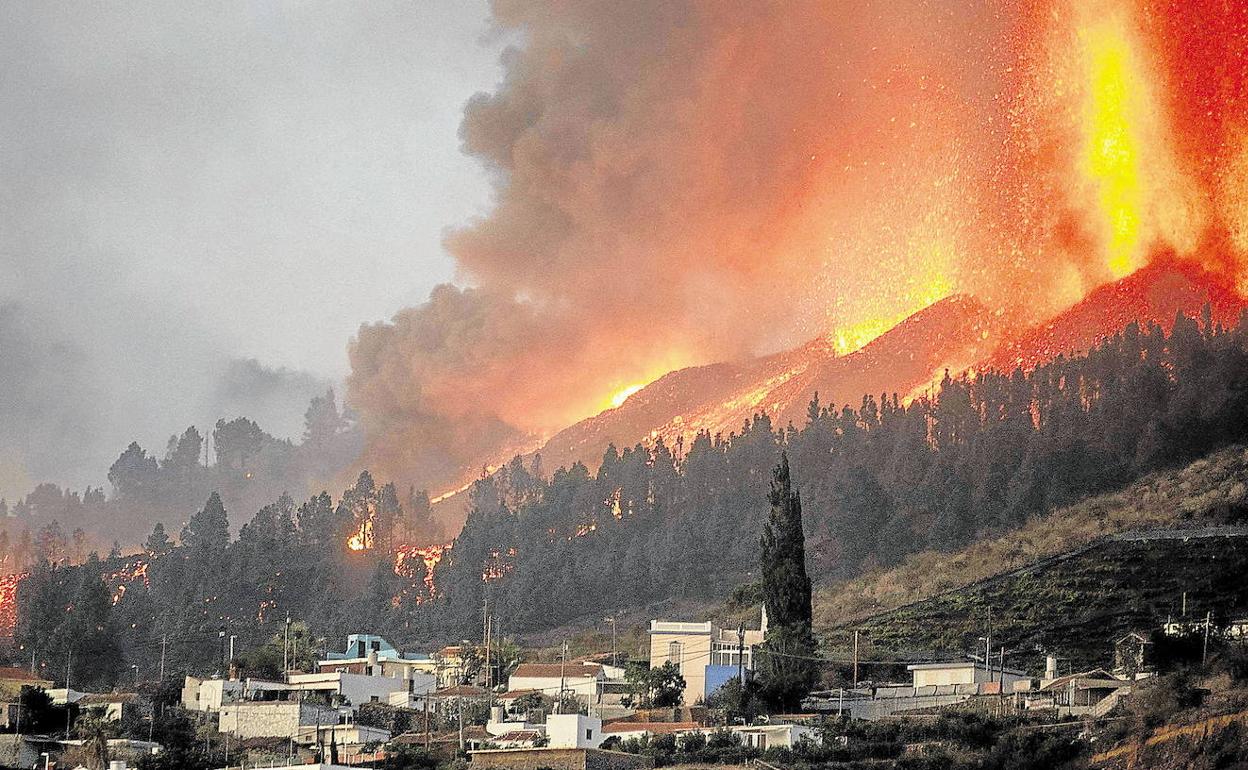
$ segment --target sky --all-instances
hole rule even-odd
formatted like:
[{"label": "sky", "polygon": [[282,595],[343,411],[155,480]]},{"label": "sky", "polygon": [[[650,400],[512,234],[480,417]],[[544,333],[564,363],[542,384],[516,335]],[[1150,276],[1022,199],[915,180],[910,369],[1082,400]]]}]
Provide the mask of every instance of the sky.
[{"label": "sky", "polygon": [[411,0],[407,2],[7,3],[0,7],[0,497],[43,477],[75,485],[103,483],[108,465],[131,439],[162,452],[165,437],[193,423],[247,414],[276,434],[297,436],[308,397],[346,375],[348,342],[362,322],[385,319],[402,307],[424,301],[433,285],[454,278],[456,267],[441,245],[445,229],[488,211],[491,193],[486,169],[460,151],[458,129],[467,99],[499,82],[504,38],[491,30],[485,0]]}]

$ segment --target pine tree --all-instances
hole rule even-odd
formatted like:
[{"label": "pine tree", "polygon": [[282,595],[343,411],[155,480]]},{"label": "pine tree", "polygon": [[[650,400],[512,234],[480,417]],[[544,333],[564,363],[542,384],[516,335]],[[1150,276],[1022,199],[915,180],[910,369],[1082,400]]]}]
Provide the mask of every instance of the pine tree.
[{"label": "pine tree", "polygon": [[227,515],[218,492],[212,492],[203,509],[192,516],[181,534],[182,544],[190,549],[192,555],[222,554],[229,544],[229,524]]},{"label": "pine tree", "polygon": [[145,549],[150,558],[159,558],[169,553],[172,549],[172,544],[165,530],[163,523],[158,521],[155,525],[145,544]]}]

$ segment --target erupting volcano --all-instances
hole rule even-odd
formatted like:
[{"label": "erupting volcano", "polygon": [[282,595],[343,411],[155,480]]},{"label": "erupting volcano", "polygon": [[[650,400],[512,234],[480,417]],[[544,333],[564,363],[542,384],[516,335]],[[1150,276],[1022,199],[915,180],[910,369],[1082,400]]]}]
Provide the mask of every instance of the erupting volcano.
[{"label": "erupting volcano", "polygon": [[497,172],[494,210],[447,238],[468,289],[443,285],[425,304],[363,329],[353,345],[350,396],[368,441],[359,463],[383,476],[450,492],[513,455],[541,448],[546,466],[597,459],[606,445],[733,431],[756,411],[799,424],[815,390],[825,404],[857,403],[865,393],[919,394],[950,369],[1027,366],[1088,345],[1131,320],[1171,321],[1176,311],[1198,314],[1206,302],[1223,322],[1239,311],[1248,246],[1248,7],[1219,0],[1056,0],[1004,5],[877,0],[845,6],[776,4],[742,8],[690,3],[565,8],[554,14],[536,0],[495,7],[497,24],[524,37],[498,90],[471,100],[461,129],[465,148]]}]

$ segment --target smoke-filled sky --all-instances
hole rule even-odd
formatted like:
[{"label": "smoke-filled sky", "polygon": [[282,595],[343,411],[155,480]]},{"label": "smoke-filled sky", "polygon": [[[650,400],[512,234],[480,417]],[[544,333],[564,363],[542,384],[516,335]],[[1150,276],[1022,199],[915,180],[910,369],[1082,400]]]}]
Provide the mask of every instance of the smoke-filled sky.
[{"label": "smoke-filled sky", "polygon": [[1019,324],[1041,321],[1101,283],[1125,275],[1165,250],[1188,256],[1244,228],[1245,5],[1214,0],[861,0],[857,2],[795,2],[495,0],[494,22],[524,42],[507,53],[504,84],[470,101],[461,130],[465,149],[492,170],[498,201],[488,216],[455,228],[446,242],[470,291],[444,286],[427,302],[362,330],[352,350],[351,396],[370,438],[363,462],[384,474],[426,480],[480,463],[609,405],[612,394],[679,366],[764,352],[826,334],[847,351],[944,294],[972,292]]},{"label": "smoke-filled sky", "polygon": [[360,323],[424,300],[433,284],[453,276],[453,264],[441,245],[443,229],[485,210],[490,199],[486,171],[458,150],[457,130],[467,98],[500,80],[503,38],[492,33],[484,0],[311,3],[253,0],[227,3],[97,2],[5,3],[0,10],[0,496],[19,494],[31,479],[101,484],[109,464],[131,438],[162,452],[166,436],[189,425],[245,413],[279,435],[298,435],[308,398],[347,373],[347,342]]},{"label": "smoke-filled sky", "polygon": [[[684,365],[767,352],[825,334],[847,351],[941,296],[969,291],[1019,324],[1039,320],[1164,251],[1232,269],[1248,249],[1248,6],[1216,0],[907,0],[728,2],[721,0],[496,0],[410,3],[231,4],[228,12],[157,4],[9,5],[0,36],[0,188],[6,228],[0,235],[0,341],[24,367],[6,371],[0,414],[45,415],[11,445],[44,454],[75,429],[119,445],[118,424],[165,436],[205,410],[206,393],[246,393],[245,372],[285,388],[307,391],[348,371],[346,394],[367,435],[362,463],[384,478],[439,488],[610,403],[613,394]],[[217,383],[231,360],[232,387]]]}]

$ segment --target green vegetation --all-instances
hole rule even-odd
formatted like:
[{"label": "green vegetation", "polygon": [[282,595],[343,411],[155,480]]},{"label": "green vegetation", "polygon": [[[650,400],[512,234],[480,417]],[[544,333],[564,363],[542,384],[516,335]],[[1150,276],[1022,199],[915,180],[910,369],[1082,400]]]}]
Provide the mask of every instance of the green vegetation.
[{"label": "green vegetation", "polygon": [[[872,570],[859,577],[822,587],[815,595],[816,628],[829,629],[980,581],[1092,543],[1107,536],[1127,531],[1166,527],[1237,523],[1248,506],[1248,448],[1233,445],[1178,469],[1152,473],[1119,491],[1090,498],[1028,522],[1021,527],[994,538],[986,538],[955,552],[926,551],[907,557],[898,567]],[[748,605],[746,596],[756,592],[757,585],[743,585],[733,595],[742,594],[741,607]]]},{"label": "green vegetation", "polygon": [[668,661],[660,667],[651,667],[647,663],[639,662],[628,664],[625,674],[631,693],[626,697],[627,705],[637,708],[668,708],[681,705],[686,683],[675,663]]},{"label": "green vegetation", "polygon": [[[301,503],[276,493],[231,541],[226,512],[238,489],[263,490],[287,465],[303,472],[314,462],[302,453],[344,435],[343,419],[329,395],[309,411],[308,440],[298,447],[274,440],[246,419],[219,423],[213,433],[218,461],[210,470],[197,464],[204,440],[193,429],[174,439],[160,462],[136,445],[126,449],[112,469],[113,496],[96,489],[82,497],[44,488],[3,520],[20,534],[0,546],[18,564],[37,568],[19,589],[16,643],[34,651],[46,676],[60,680],[82,634],[93,634],[92,649],[118,651],[111,662],[79,666],[94,687],[111,685],[133,663],[149,663],[167,638],[169,669],[203,673],[223,669],[222,625],[244,651],[280,633],[286,616],[306,622],[316,642],[366,628],[404,647],[477,636],[484,599],[512,633],[526,633],[666,600],[705,602],[722,598],[726,587],[757,581],[759,539],[766,523],[767,481],[783,450],[801,481],[806,567],[824,585],[899,564],[911,554],[927,551],[875,599],[894,608],[933,584],[948,586],[1062,547],[1062,543],[1121,527],[1116,512],[1092,509],[1050,521],[1049,528],[1082,533],[1054,537],[1043,530],[1050,513],[1248,438],[1248,392],[1239,383],[1248,366],[1248,323],[1231,329],[1179,316],[1171,333],[1134,324],[1081,357],[1057,359],[1026,374],[987,372],[942,381],[938,395],[904,404],[896,394],[865,397],[857,408],[811,402],[806,425],[779,428],[760,415],[729,436],[698,435],[689,445],[609,448],[596,472],[579,463],[546,476],[538,459],[514,461],[471,487],[466,525],[430,576],[436,590],[430,595],[421,558],[400,559],[389,547],[430,533],[428,496],[414,489],[405,495],[365,473],[335,502],[324,492]],[[86,544],[64,531],[86,516],[123,519],[117,506],[161,520],[190,520],[173,547],[165,527],[152,531],[142,580],[132,575],[122,594],[114,573],[135,566],[113,557],[64,568]],[[874,608],[864,590],[849,590],[821,611],[819,628],[831,628]],[[978,611],[995,596],[936,612],[931,618],[963,618],[964,626],[923,642],[962,645]],[[1075,606],[1068,592],[1103,588],[1092,585],[1037,586],[1034,613]],[[1019,529],[1027,539],[998,540],[944,570],[936,556]],[[1245,496],[1241,485],[1211,491],[1229,504]],[[82,596],[67,612],[57,596]],[[209,501],[192,516],[188,498]],[[1235,520],[1243,506],[1238,502],[1223,514]],[[1158,611],[1157,602],[1144,596],[1147,612]],[[349,536],[363,549],[346,551]]]},{"label": "green vegetation", "polygon": [[[1184,592],[1188,597],[1189,621],[1211,612],[1215,625],[1248,612],[1248,595],[1242,589],[1242,577],[1248,569],[1248,536],[1221,535],[1211,537],[1108,540],[1064,558],[1057,558],[862,620],[854,625],[871,644],[873,653],[914,650],[961,653],[979,650],[991,607],[993,645],[1003,645],[1012,653],[1006,664],[1020,667],[1041,665],[1045,654],[1056,654],[1077,669],[1111,664],[1114,640],[1130,631],[1148,632],[1170,618],[1179,618]],[[845,640],[846,632],[833,629],[826,636]]]}]

